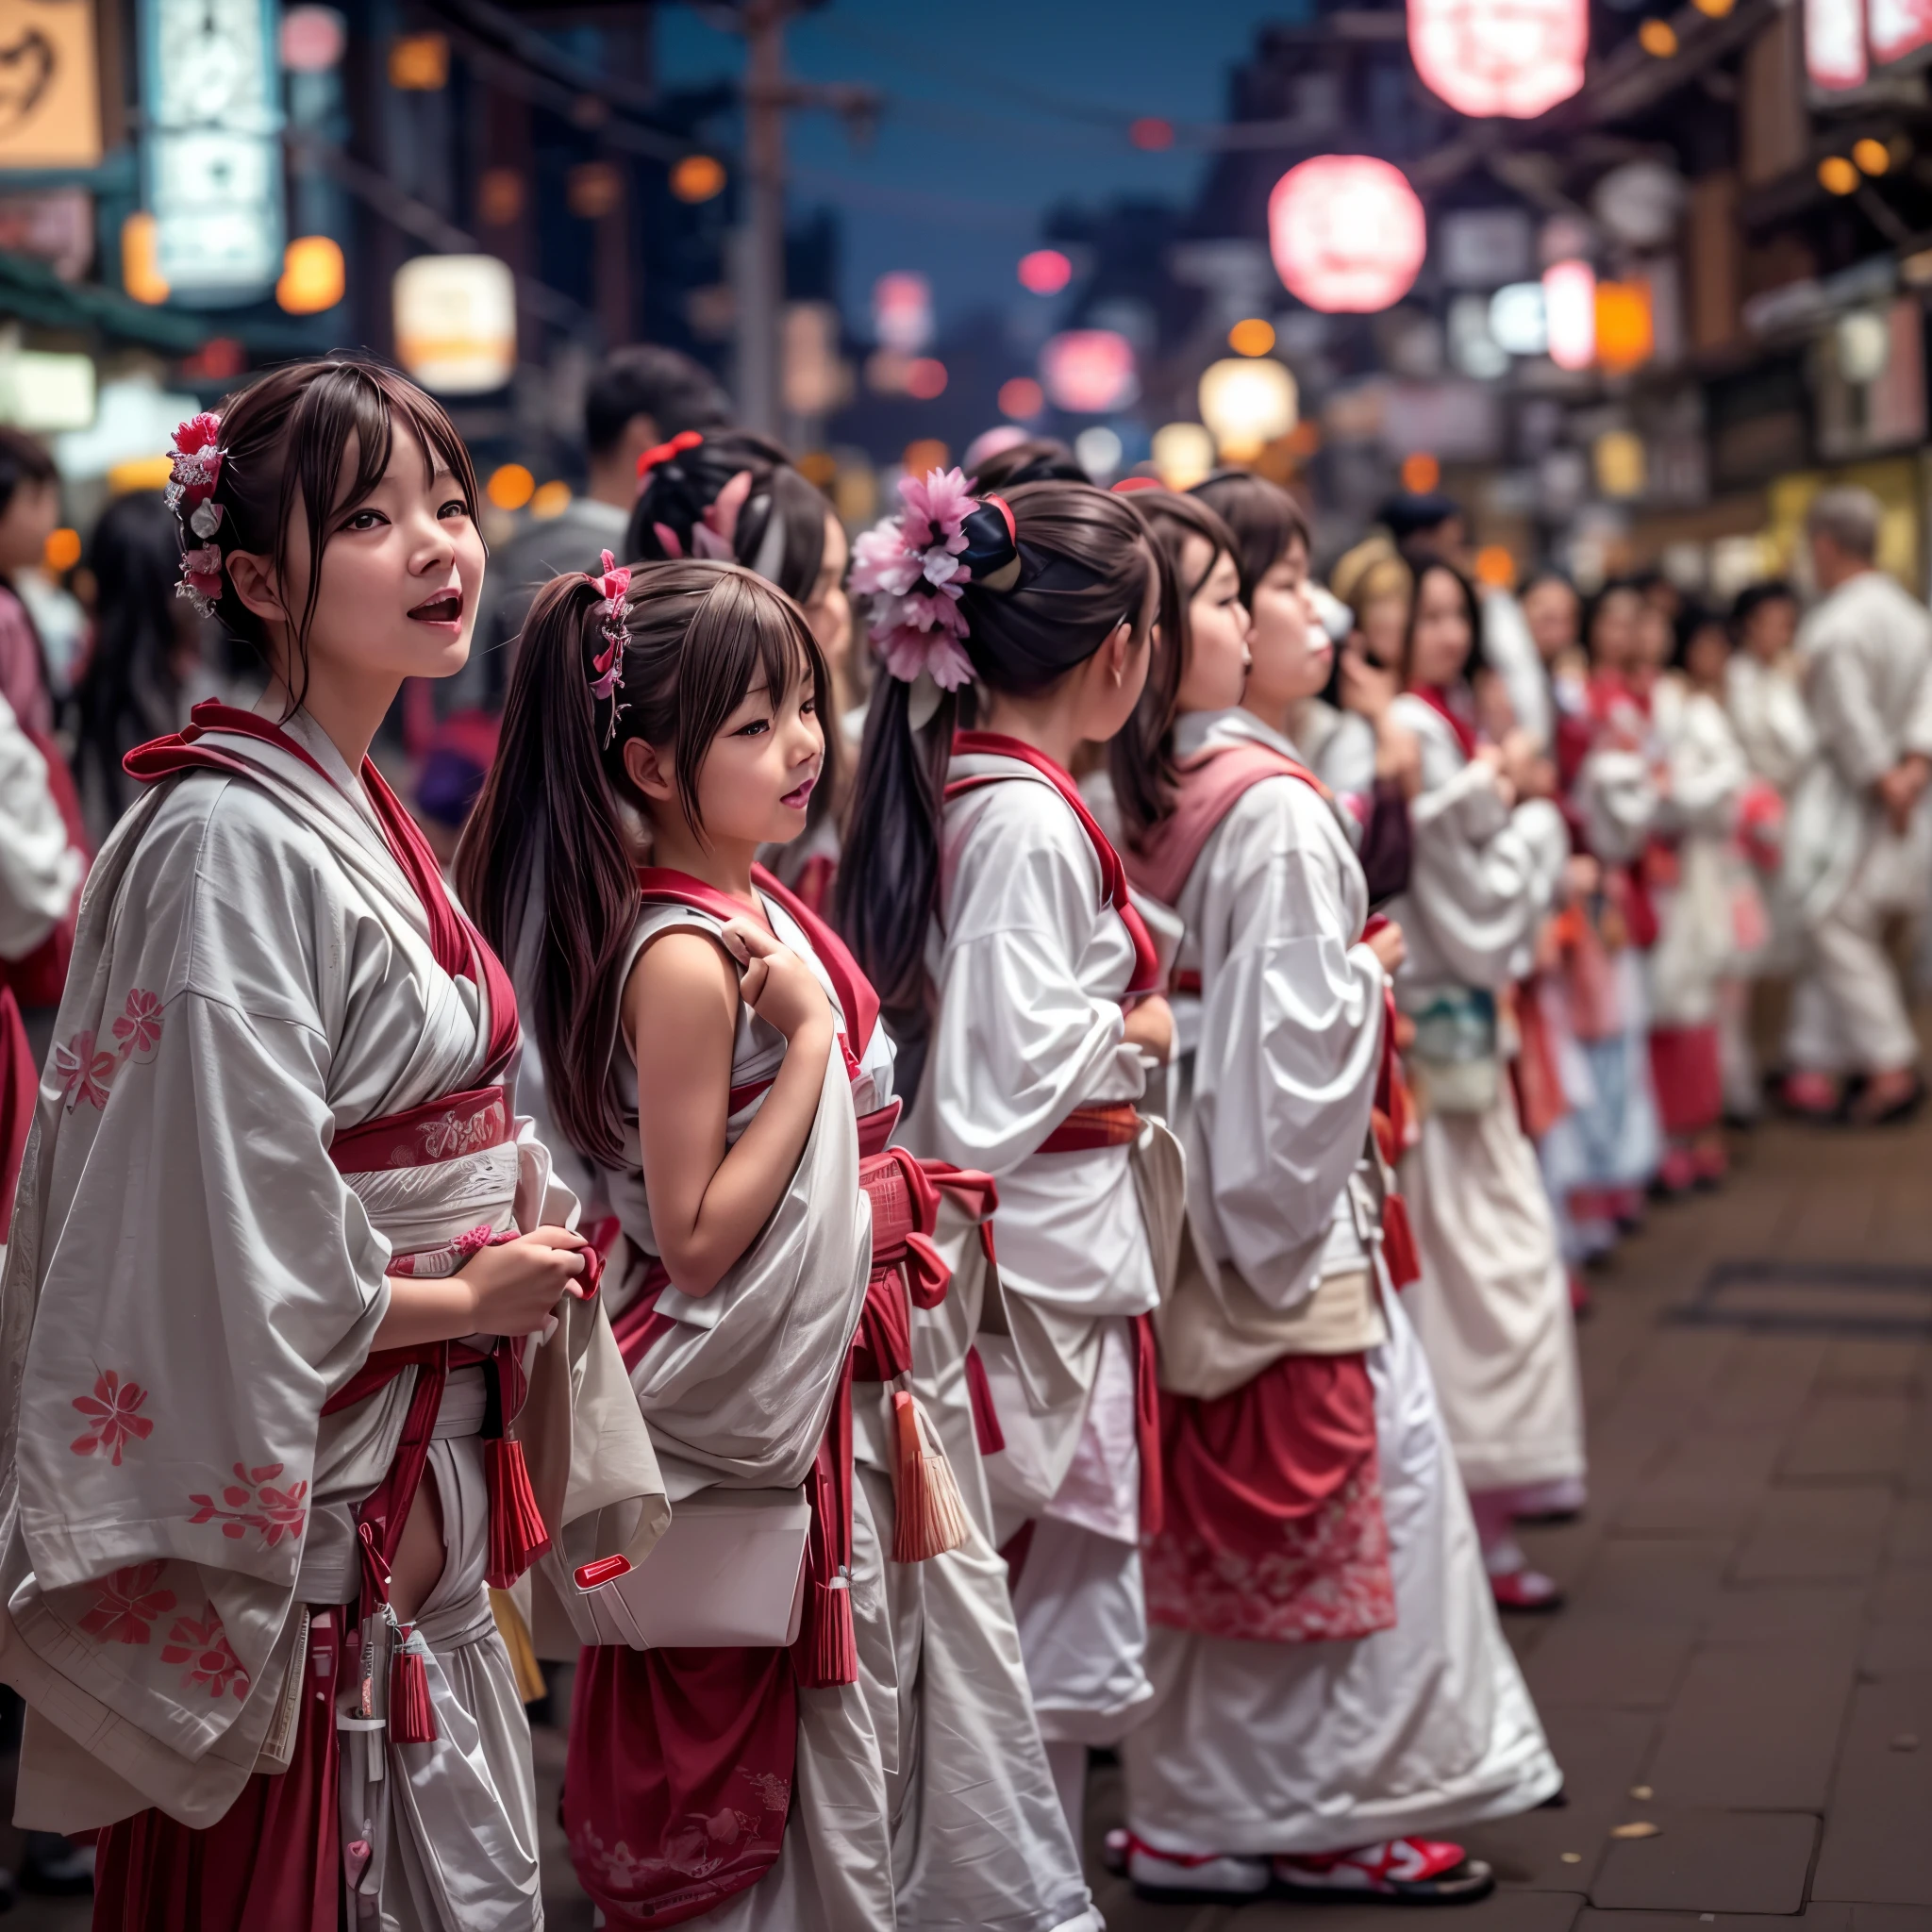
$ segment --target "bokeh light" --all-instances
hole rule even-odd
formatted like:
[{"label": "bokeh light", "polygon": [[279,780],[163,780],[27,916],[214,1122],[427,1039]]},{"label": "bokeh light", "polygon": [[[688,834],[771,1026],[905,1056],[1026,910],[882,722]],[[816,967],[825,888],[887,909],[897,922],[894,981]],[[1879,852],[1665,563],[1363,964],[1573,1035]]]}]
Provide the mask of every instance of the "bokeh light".
[{"label": "bokeh light", "polygon": [[1640,43],[1645,52],[1659,59],[1673,58],[1678,50],[1678,37],[1668,22],[1658,19],[1648,19],[1640,25],[1638,36]]},{"label": "bokeh light", "polygon": [[1436,490],[1441,480],[1441,467],[1439,459],[1429,452],[1414,452],[1406,457],[1400,468],[1400,479],[1405,490],[1417,494],[1425,494]]},{"label": "bokeh light", "polygon": [[1162,482],[1171,490],[1188,491],[1213,472],[1216,456],[1214,438],[1203,425],[1191,422],[1174,422],[1162,425],[1152,437],[1151,458]]},{"label": "bokeh light", "polygon": [[58,527],[48,534],[43,546],[43,565],[49,573],[56,575],[63,575],[79,562],[82,553],[82,541],[77,530],[70,527]]},{"label": "bokeh light", "polygon": [[1818,164],[1817,177],[1822,186],[1830,193],[1842,196],[1856,192],[1861,177],[1852,161],[1841,156],[1828,156]]},{"label": "bokeh light", "polygon": [[1024,288],[1036,294],[1046,296],[1058,293],[1067,286],[1073,275],[1073,264],[1062,251],[1045,248],[1032,251],[1022,258],[1018,266],[1018,277]]},{"label": "bokeh light", "polygon": [[948,381],[948,373],[943,362],[932,358],[920,358],[911,361],[906,370],[905,380],[907,392],[916,400],[926,401],[934,400],[945,391]]},{"label": "bokeh light", "polygon": [[1041,372],[1046,394],[1058,408],[1075,414],[1102,414],[1129,406],[1139,394],[1137,365],[1133,348],[1123,335],[1109,329],[1083,329],[1064,332],[1050,339],[1041,352]]},{"label": "bokeh light", "polygon": [[1095,425],[1082,430],[1074,440],[1074,449],[1076,460],[1096,480],[1104,483],[1118,473],[1124,454],[1123,441],[1116,431],[1105,425]]},{"label": "bokeh light", "polygon": [[1591,366],[1596,352],[1595,275],[1590,264],[1577,258],[1552,263],[1542,277],[1548,355],[1559,368],[1580,370]]},{"label": "bokeh light", "polygon": [[1474,575],[1483,587],[1507,591],[1514,587],[1517,574],[1516,558],[1507,544],[1483,545],[1477,552],[1474,561]]},{"label": "bokeh light", "polygon": [[682,158],[671,171],[670,185],[675,197],[688,204],[698,204],[714,198],[725,187],[726,174],[724,164],[717,158],[705,154],[693,154]]},{"label": "bokeh light", "polygon": [[1203,421],[1211,431],[1222,454],[1235,460],[1249,460],[1269,443],[1289,433],[1296,425],[1299,393],[1293,377],[1284,365],[1269,358],[1225,358],[1210,365],[1200,379],[1197,401]]},{"label": "bokeh light", "polygon": [[1866,137],[1854,143],[1850,157],[1861,172],[1869,175],[1877,176],[1887,173],[1890,165],[1890,156],[1885,144],[1874,138]]},{"label": "bokeh light", "polygon": [[1263,318],[1250,317],[1238,322],[1228,330],[1228,346],[1240,355],[1251,357],[1266,356],[1274,346],[1276,338],[1274,326]]},{"label": "bokeh light", "polygon": [[345,260],[340,244],[328,235],[314,235],[293,239],[286,245],[282,274],[275,289],[277,305],[291,314],[314,314],[332,308],[343,299],[346,282]]},{"label": "bokeh light", "polygon": [[938,438],[921,438],[908,442],[902,454],[902,465],[908,474],[922,476],[934,469],[944,469],[950,460],[950,450],[946,442]]},{"label": "bokeh light", "polygon": [[1426,254],[1426,225],[1422,204],[1402,174],[1390,163],[1363,155],[1329,155],[1304,161],[1279,178],[1269,199],[1269,229],[1273,260],[1287,289],[1310,307],[1327,312],[1374,312],[1391,307],[1410,289]]},{"label": "bokeh light", "polygon": [[1589,42],[1588,0],[1407,0],[1409,48],[1418,75],[1429,88],[1457,112],[1476,117],[1533,118],[1577,92],[1582,85]]},{"label": "bokeh light", "polygon": [[536,489],[535,479],[528,468],[520,463],[511,462],[499,466],[490,476],[486,485],[486,495],[495,508],[508,511],[520,510],[529,504]]},{"label": "bokeh light", "polygon": [[1030,377],[1013,377],[1002,385],[997,395],[998,407],[1004,415],[1022,420],[1029,420],[1039,415],[1044,408],[1045,399],[1041,384]]},{"label": "bokeh light", "polygon": [[530,500],[529,507],[532,516],[539,521],[550,521],[561,515],[573,500],[573,491],[567,483],[559,479],[553,479],[539,487]]},{"label": "bokeh light", "polygon": [[1595,346],[1597,361],[1607,370],[1616,373],[1633,370],[1648,360],[1654,349],[1654,325],[1651,292],[1647,282],[1599,282],[1595,293]]},{"label": "bokeh light", "polygon": [[1174,146],[1174,132],[1172,123],[1164,118],[1149,116],[1137,119],[1130,125],[1129,137],[1134,146],[1144,151],[1163,151]]}]

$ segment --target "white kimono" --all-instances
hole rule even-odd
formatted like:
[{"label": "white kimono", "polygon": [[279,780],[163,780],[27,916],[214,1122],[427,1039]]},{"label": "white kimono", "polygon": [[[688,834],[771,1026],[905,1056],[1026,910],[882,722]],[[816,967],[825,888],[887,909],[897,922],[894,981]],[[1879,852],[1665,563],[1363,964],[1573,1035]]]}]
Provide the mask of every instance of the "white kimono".
[{"label": "white kimono", "polygon": [[[1729,717],[1752,772],[1775,789],[1788,804],[1820,753],[1817,734],[1803,694],[1799,667],[1792,656],[1768,666],[1743,651],[1734,652],[1727,665],[1725,702]],[[1802,951],[1802,921],[1781,877],[1773,876],[1762,882],[1771,940],[1756,970],[1788,975],[1796,969]]]},{"label": "white kimono", "polygon": [[1806,616],[1796,645],[1823,754],[1797,782],[1790,802],[1783,886],[1798,911],[1807,938],[1807,971],[1794,998],[1786,1056],[1793,1068],[1828,1073],[1890,1071],[1915,1065],[1919,1048],[1881,935],[1892,915],[1915,917],[1923,910],[1932,864],[1932,822],[1924,796],[1904,833],[1893,830],[1872,788],[1907,752],[1932,756],[1932,620],[1922,604],[1881,572],[1867,569],[1841,585]]},{"label": "white kimono", "polygon": [[[1509,1042],[1495,1038],[1487,1069],[1477,1041],[1458,1097],[1478,1100],[1473,1110],[1445,1111],[1428,1093],[1446,1084],[1412,1055],[1422,1106],[1421,1138],[1401,1170],[1424,1273],[1405,1299],[1429,1359],[1444,1418],[1468,1488],[1478,1492],[1580,1481],[1585,1466],[1581,1394],[1566,1277],[1536,1158],[1519,1124],[1504,1061]],[[1410,806],[1415,843],[1410,889],[1389,911],[1405,932],[1408,958],[1396,980],[1397,1003],[1413,1015],[1468,989],[1500,998],[1524,969],[1538,924],[1547,910],[1568,850],[1567,833],[1554,807],[1538,799],[1506,810],[1488,769],[1466,757],[1447,722],[1423,699],[1405,693],[1396,706],[1422,748],[1424,790]]]},{"label": "white kimono", "polygon": [[[389,1306],[391,1272],[447,1273],[480,1235],[575,1217],[531,1137],[445,1132],[418,1162],[345,1174],[329,1158],[337,1135],[479,1086],[491,1024],[483,987],[435,963],[425,913],[356,778],[321,728],[300,712],[284,728],[308,757],[217,727],[205,736],[247,774],[197,770],[154,788],[109,838],[90,882],[18,1205],[0,1337],[8,1372],[5,1514],[0,1524],[0,1671],[30,1706],[18,1818],[59,1831],[109,1824],[153,1806],[192,1828],[221,1820],[253,1771],[275,1767],[277,1714],[307,1675],[307,1615],[341,1617],[358,1591],[353,1510],[389,1468],[416,1382],[415,1368],[336,1415],[321,1409],[361,1366]],[[449,1377],[425,1473],[441,1502],[447,1562],[417,1618],[438,1739],[399,1744],[341,1704],[343,1839],[367,1844],[350,1913],[391,1932],[535,1928],[542,1924],[528,1725],[483,1584],[487,1534],[480,1369]],[[601,1304],[561,1304],[555,1338],[535,1352],[524,1423],[548,1527],[582,1553],[643,1558],[669,1516],[646,1437],[637,1425]]]},{"label": "white kimono", "polygon": [[[1384,972],[1373,952],[1354,941],[1367,911],[1366,886],[1333,809],[1306,783],[1285,775],[1251,785],[1210,835],[1179,899],[1190,930],[1181,959],[1202,972],[1203,1023],[1184,1134],[1194,1239],[1274,1309],[1308,1308],[1321,1284],[1369,1272],[1380,1339],[1364,1351],[1374,1395],[1381,1486],[1398,1623],[1360,1639],[1268,1643],[1155,1625],[1148,1654],[1157,1700],[1124,1744],[1130,1829],[1149,1845],[1170,1853],[1274,1855],[1324,1852],[1510,1814],[1540,1803],[1562,1782],[1498,1621],[1423,1351],[1377,1266],[1379,1218],[1361,1158],[1381,1054]],[[1245,711],[1183,716],[1174,733],[1177,755],[1246,740],[1294,752]]]},{"label": "white kimono", "polygon": [[64,821],[51,793],[45,760],[20,724],[4,696],[0,696],[0,959],[20,960],[39,947],[67,911],[84,870],[81,855],[71,848]]},{"label": "white kimono", "polygon": [[946,805],[941,833],[941,909],[928,939],[927,965],[938,998],[926,1066],[904,1138],[917,1152],[989,1171],[999,1180],[998,1255],[1008,1335],[981,1334],[979,1342],[1008,1447],[986,1460],[995,1541],[1003,1545],[1029,1520],[1037,1524],[1012,1599],[1041,1733],[1049,1744],[1110,1743],[1127,1729],[1148,1698],[1130,1317],[1153,1311],[1158,1298],[1155,1263],[1126,1145],[1045,1155],[1040,1144],[1079,1106],[1141,1100],[1146,1082],[1141,1056],[1124,1043],[1122,1001],[1134,970],[1134,947],[1118,912],[1103,902],[1101,866],[1084,827],[1049,781],[1021,760],[979,753],[952,758],[949,777],[1001,776]]},{"label": "white kimono", "polygon": [[[637,1359],[631,1379],[675,1502],[711,1485],[752,1490],[791,1489],[805,1481],[819,1449],[864,1303],[871,1258],[871,1208],[858,1184],[856,1117],[890,1103],[893,1049],[877,1026],[857,1073],[849,1075],[840,1049],[830,1055],[817,1117],[791,1183],[756,1242],[706,1297],[664,1287],[655,1307],[673,1323]],[[799,1689],[794,1789],[779,1859],[758,1881],[689,1924],[720,1932],[842,1932],[845,1926],[893,1927],[895,1915],[888,1778],[897,1774],[898,1665],[884,1575],[892,1532],[890,1482],[856,1429],[850,1598],[858,1661],[857,1682]],[[635,1064],[621,1051],[612,1061],[626,1128],[626,1164],[602,1175],[625,1237],[611,1298],[620,1312],[642,1288],[646,1263],[658,1254],[642,1171]],[[755,1115],[786,1054],[785,1037],[741,1004],[730,1076],[734,1090],[759,1087],[729,1117],[726,1141],[734,1143]],[[640,909],[630,958],[654,936],[680,927],[716,935],[718,921],[682,906],[649,904]],[[841,1035],[848,1020],[808,939],[775,901],[763,901],[774,933],[809,966],[828,996]],[[581,1860],[624,1855],[596,1846],[573,1824],[575,1855]]]}]

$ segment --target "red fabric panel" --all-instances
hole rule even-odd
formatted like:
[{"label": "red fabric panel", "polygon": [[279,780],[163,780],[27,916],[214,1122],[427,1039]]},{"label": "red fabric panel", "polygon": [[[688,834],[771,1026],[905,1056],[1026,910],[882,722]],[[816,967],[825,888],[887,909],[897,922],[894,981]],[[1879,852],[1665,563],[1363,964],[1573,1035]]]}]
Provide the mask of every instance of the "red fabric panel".
[{"label": "red fabric panel", "polygon": [[341,1872],[338,1799],[339,1768],[333,1703],[340,1666],[342,1610],[334,1610],[328,1629],[310,1631],[308,1652],[292,1666],[307,1673],[291,1763],[280,1774],[253,1774],[222,1820],[205,1830],[192,1830],[154,1808],[107,1827],[98,1835],[94,1932],[337,1932]]},{"label": "red fabric panel", "polygon": [[432,1164],[458,1153],[475,1152],[505,1144],[511,1137],[509,1100],[504,1087],[489,1087],[454,1094],[396,1114],[381,1117],[336,1134],[329,1148],[332,1164],[341,1174],[358,1174]]},{"label": "red fabric panel", "polygon": [[975,1346],[969,1346],[965,1358],[966,1380],[977,1447],[983,1456],[1000,1453],[1006,1446],[1004,1435],[1000,1425],[987,1371]]},{"label": "red fabric panel", "polygon": [[1107,1147],[1132,1144],[1139,1137],[1143,1124],[1141,1115],[1130,1101],[1077,1107],[1046,1137],[1037,1151],[1041,1153],[1086,1152]]},{"label": "red fabric panel", "polygon": [[12,991],[0,985],[0,1233],[10,1225],[15,1189],[35,1106],[37,1080],[31,1047]]},{"label": "red fabric panel", "polygon": [[1713,1025],[1654,1028],[1649,1037],[1650,1059],[1661,1123],[1667,1133],[1681,1136],[1697,1134],[1718,1126],[1722,1116],[1722,1081],[1718,1027]]},{"label": "red fabric panel", "polygon": [[[1021,741],[1000,734],[979,731],[956,732],[951,751],[955,757],[988,755],[1010,758],[1025,764],[1048,779],[1074,813],[1092,846],[1101,868],[1105,901],[1113,906],[1126,927],[1135,950],[1135,967],[1125,991],[1131,994],[1151,994],[1161,990],[1158,953],[1144,920],[1131,902],[1125,869],[1114,847],[1090,811],[1072,776],[1056,762]],[[1003,782],[996,776],[990,774],[949,782],[943,793],[947,801],[986,784]]]},{"label": "red fabric panel", "polygon": [[862,1058],[873,1037],[881,1008],[877,993],[839,934],[805,897],[789,890],[764,866],[754,865],[753,880],[759,891],[780,903],[808,936],[838,994],[857,1057]]},{"label": "red fabric panel", "polygon": [[1135,1357],[1136,1393],[1136,1428],[1140,1465],[1140,1525],[1142,1539],[1158,1535],[1163,1525],[1165,1488],[1163,1474],[1158,1343],[1151,1313],[1133,1317],[1131,1330]]},{"label": "red fabric panel", "polygon": [[790,1652],[782,1648],[638,1650],[615,1645],[585,1648],[581,1655],[572,1709],[562,1814],[578,1879],[612,1924],[661,1927],[697,1917],[757,1883],[778,1860],[791,1796],[796,1750],[796,1681]]},{"label": "red fabric panel", "polygon": [[1163,1393],[1159,1397],[1167,1523],[1143,1552],[1149,1616],[1155,1623],[1215,1636],[1285,1642],[1354,1638],[1393,1625],[1395,1610],[1380,1485],[1373,1391],[1363,1356],[1285,1356],[1236,1391],[1207,1401]]}]

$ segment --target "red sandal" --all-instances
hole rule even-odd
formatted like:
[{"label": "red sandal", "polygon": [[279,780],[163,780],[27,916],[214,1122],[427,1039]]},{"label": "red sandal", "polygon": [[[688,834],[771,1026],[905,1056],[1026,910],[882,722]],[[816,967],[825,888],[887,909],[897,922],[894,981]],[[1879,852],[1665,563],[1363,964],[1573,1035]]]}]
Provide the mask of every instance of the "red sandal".
[{"label": "red sandal", "polygon": [[1487,1896],[1494,1888],[1493,1871],[1485,1861],[1470,1858],[1458,1843],[1407,1837],[1333,1854],[1276,1857],[1273,1862],[1275,1894],[1307,1901],[1376,1899],[1415,1906],[1469,1904]]}]

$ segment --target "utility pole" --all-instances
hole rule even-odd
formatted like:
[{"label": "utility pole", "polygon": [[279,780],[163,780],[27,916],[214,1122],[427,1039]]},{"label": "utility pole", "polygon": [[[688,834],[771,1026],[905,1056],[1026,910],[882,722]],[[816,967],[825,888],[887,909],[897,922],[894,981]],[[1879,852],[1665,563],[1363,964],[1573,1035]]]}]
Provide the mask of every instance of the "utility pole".
[{"label": "utility pole", "polygon": [[782,403],[779,360],[780,318],[784,300],[784,109],[789,105],[784,79],[783,28],[788,0],[747,0],[741,15],[747,44],[745,96],[745,222],[735,241],[733,269],[737,336],[736,399],[740,420],[749,429],[774,438],[779,434]]},{"label": "utility pole", "polygon": [[730,267],[736,322],[735,396],[739,420],[745,427],[775,439],[781,434],[784,405],[779,337],[785,305],[785,185],[784,114],[791,108],[826,108],[841,117],[855,140],[865,140],[877,117],[880,97],[871,88],[842,84],[823,85],[788,80],[785,71],[783,34],[786,18],[824,0],[741,0],[736,23],[747,41],[743,223],[732,241]]}]

